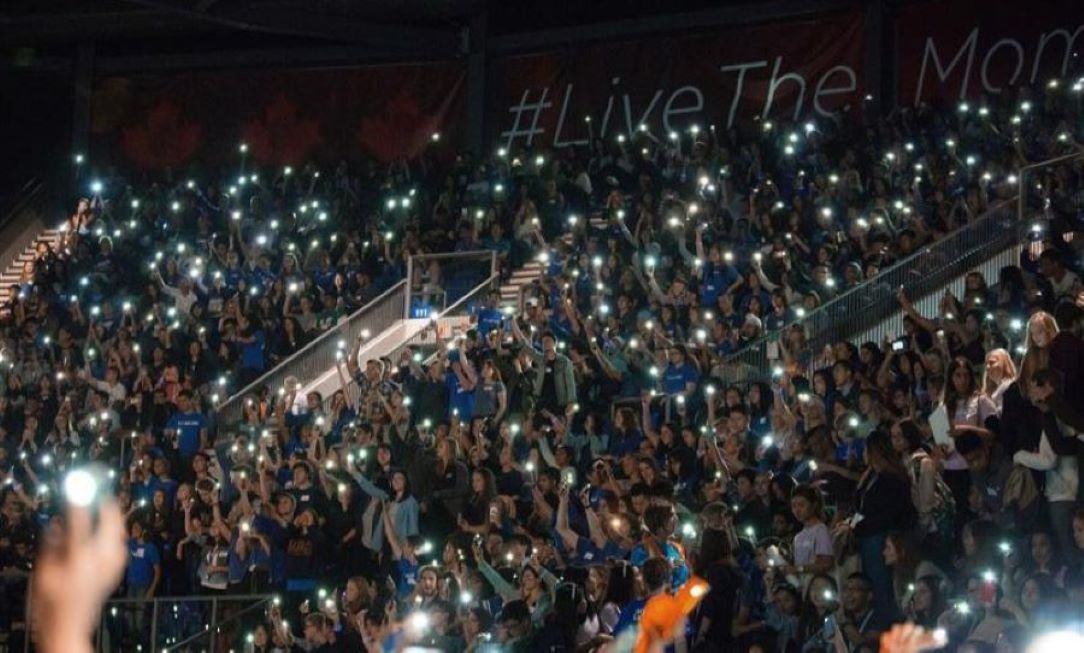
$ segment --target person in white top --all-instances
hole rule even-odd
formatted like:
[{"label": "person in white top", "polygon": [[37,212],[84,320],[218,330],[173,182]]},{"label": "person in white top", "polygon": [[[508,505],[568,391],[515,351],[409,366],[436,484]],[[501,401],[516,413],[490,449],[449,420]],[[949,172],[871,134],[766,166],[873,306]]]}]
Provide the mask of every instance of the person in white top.
[{"label": "person in white top", "polygon": [[[958,357],[950,362],[946,371],[942,403],[937,410],[943,410],[949,426],[949,436],[954,439],[967,432],[972,432],[985,439],[991,439],[994,435],[985,425],[986,418],[997,414],[997,408],[990,399],[980,392],[972,364],[966,358]],[[968,469],[967,461],[953,449],[948,454],[943,466],[945,471],[945,480],[952,489],[957,505],[966,505],[966,483],[961,472]]]},{"label": "person in white top", "polygon": [[1003,397],[1006,390],[1012,385],[1017,375],[1016,367],[1008,351],[1002,348],[998,348],[991,351],[986,355],[982,386],[982,392],[994,405],[997,414],[1000,415],[1003,407]]},{"label": "person in white top", "polygon": [[809,485],[801,485],[794,488],[791,494],[791,510],[796,520],[804,526],[793,538],[793,565],[784,566],[782,572],[787,575],[798,574],[804,587],[815,575],[828,573],[835,567],[835,559],[832,535],[824,522],[823,509],[823,498],[819,489]]},{"label": "person in white top", "polygon": [[1064,297],[1074,299],[1084,288],[1076,274],[1066,268],[1062,255],[1057,249],[1047,249],[1040,254],[1039,268],[1042,275],[1050,283],[1053,290],[1055,300]]},{"label": "person in white top", "polygon": [[1051,526],[1061,551],[1073,551],[1072,521],[1079,483],[1078,459],[1075,454],[1079,448],[1078,433],[1069,426],[1057,420],[1050,411],[1046,401],[1053,389],[1053,378],[1049,370],[1041,370],[1032,375],[1027,390],[1029,399],[1044,412],[1043,427],[1038,449],[1034,452],[1022,450],[1014,454],[1013,461],[1031,469],[1043,471],[1045,477],[1044,494],[1049,503]]}]

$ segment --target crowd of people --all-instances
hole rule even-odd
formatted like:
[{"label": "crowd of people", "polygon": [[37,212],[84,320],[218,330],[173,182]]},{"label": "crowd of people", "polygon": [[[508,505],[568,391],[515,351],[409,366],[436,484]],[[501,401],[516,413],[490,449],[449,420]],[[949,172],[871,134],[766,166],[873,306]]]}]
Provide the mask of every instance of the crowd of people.
[{"label": "crowd of people", "polygon": [[[40,251],[4,318],[0,407],[0,579],[4,597],[21,595],[39,543],[59,524],[63,473],[91,462],[109,470],[130,534],[124,597],[271,595],[266,611],[218,615],[220,644],[256,651],[397,651],[410,646],[447,651],[628,650],[648,602],[702,577],[711,588],[678,626],[677,647],[697,651],[875,651],[880,633],[899,620],[945,629],[955,651],[1020,651],[1032,633],[1066,620],[1084,595],[1084,520],[1077,466],[1084,436],[1080,239],[1084,168],[1078,158],[1029,176],[1029,217],[1041,216],[1040,240],[996,280],[970,274],[962,297],[945,294],[937,315],[922,315],[901,291],[906,332],[883,342],[839,342],[828,352],[809,352],[802,317],[1019,192],[1017,169],[1079,148],[1080,82],[1040,87],[957,107],[901,109],[859,125],[844,116],[794,124],[766,121],[724,134],[705,124],[658,136],[646,129],[596,141],[588,148],[445,157],[436,149],[396,166],[265,171],[242,159],[240,174],[126,180],[118,174],[83,176],[93,193],[66,223],[61,246]],[[240,423],[218,423],[213,407],[401,277],[411,253],[495,249],[507,271],[534,257],[546,264],[519,310],[502,310],[497,294],[478,302],[469,330],[393,360],[343,356],[336,393],[301,395],[296,380],[249,394]],[[116,649],[161,648],[200,632],[207,622],[206,604],[180,601],[151,643],[147,611],[128,602],[101,632]],[[725,385],[727,357],[766,334],[778,339],[779,365],[753,384]],[[22,618],[23,601],[4,599],[0,632]],[[414,282],[440,285],[436,266]]]}]

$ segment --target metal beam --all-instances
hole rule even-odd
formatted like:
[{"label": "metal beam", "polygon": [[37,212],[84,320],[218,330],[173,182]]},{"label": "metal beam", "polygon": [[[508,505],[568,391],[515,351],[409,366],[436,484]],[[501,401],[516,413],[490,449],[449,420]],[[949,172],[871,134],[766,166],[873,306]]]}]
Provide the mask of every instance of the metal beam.
[{"label": "metal beam", "polygon": [[866,3],[862,0],[775,0],[767,2],[724,7],[696,12],[679,13],[614,21],[583,26],[506,35],[489,39],[487,49],[492,55],[542,50],[594,41],[641,36],[647,34],[691,30],[724,25],[739,25],[806,16],[848,9],[861,9]]},{"label": "metal beam", "polygon": [[89,42],[83,42],[78,45],[75,58],[73,75],[74,89],[72,121],[72,151],[86,153],[89,142],[91,122],[91,101],[93,86],[94,64],[94,45]]},{"label": "metal beam", "polygon": [[885,105],[884,90],[882,83],[884,58],[884,37],[885,29],[883,0],[870,0],[866,7],[863,18],[863,37],[864,41],[863,64],[863,87],[866,93],[875,96],[866,109],[873,112],[873,116],[880,115],[882,109]]},{"label": "metal beam", "polygon": [[339,45],[335,46],[316,46],[293,48],[204,51],[155,55],[117,56],[100,56],[95,63],[96,73],[105,75],[156,71],[237,68],[282,67],[314,65],[324,66],[366,63],[410,63],[452,59],[448,52],[434,48],[411,47],[400,50],[385,48],[378,49],[357,45]]},{"label": "metal beam", "polygon": [[471,19],[468,33],[466,135],[465,145],[478,155],[484,150],[484,129],[487,65],[486,39],[488,18],[484,11]]},{"label": "metal beam", "polygon": [[434,43],[447,47],[450,53],[454,53],[458,43],[458,30],[423,29],[377,24],[355,20],[340,14],[331,14],[308,10],[278,9],[262,9],[257,12],[241,10],[206,13],[179,2],[168,0],[125,0],[133,4],[160,11],[167,15],[174,14],[195,21],[241,31],[295,36],[327,41],[360,42],[378,45],[390,45],[402,43]]},{"label": "metal beam", "polygon": [[196,12],[205,13],[210,9],[219,1],[217,0],[201,0],[197,4],[195,8]]},{"label": "metal beam", "polygon": [[42,14],[10,18],[0,20],[0,44],[21,45],[60,41],[102,40],[121,37],[164,36],[192,30],[193,24],[189,21],[181,20],[158,11],[133,10],[131,11],[81,12],[58,14]]}]

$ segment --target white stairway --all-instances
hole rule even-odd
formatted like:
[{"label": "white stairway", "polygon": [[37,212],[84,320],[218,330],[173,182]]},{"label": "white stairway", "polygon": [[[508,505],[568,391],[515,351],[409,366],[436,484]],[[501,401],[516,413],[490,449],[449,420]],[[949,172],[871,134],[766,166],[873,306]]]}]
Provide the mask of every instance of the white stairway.
[{"label": "white stairway", "polygon": [[35,260],[37,256],[37,247],[43,243],[50,245],[55,249],[59,247],[62,234],[58,229],[47,229],[37,234],[34,238],[15,258],[8,262],[0,275],[0,306],[6,306],[18,291],[20,281],[23,268],[26,264]]}]

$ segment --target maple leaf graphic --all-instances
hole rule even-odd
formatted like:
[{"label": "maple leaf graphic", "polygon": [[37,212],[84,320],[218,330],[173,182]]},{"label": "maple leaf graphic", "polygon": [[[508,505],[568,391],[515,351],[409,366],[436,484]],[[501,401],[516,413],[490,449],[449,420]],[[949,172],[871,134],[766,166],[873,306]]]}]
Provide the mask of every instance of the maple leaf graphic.
[{"label": "maple leaf graphic", "polygon": [[356,140],[373,155],[382,161],[389,162],[405,157],[412,157],[422,150],[433,132],[438,131],[439,124],[438,118],[431,116],[424,116],[415,98],[405,91],[401,91],[387,101],[381,115],[362,118],[356,133]]},{"label": "maple leaf graphic", "polygon": [[244,140],[248,144],[253,157],[260,163],[282,165],[297,165],[307,160],[314,148],[322,142],[319,123],[315,120],[301,118],[297,106],[284,94],[279,93],[265,109],[262,120],[256,120],[243,124],[242,131]]},{"label": "maple leaf graphic", "polygon": [[201,144],[203,136],[203,129],[200,125],[183,121],[178,107],[169,100],[161,100],[149,110],[143,123],[134,127],[122,129],[121,146],[126,157],[144,167],[151,168],[176,167],[188,161],[195,153]]}]

